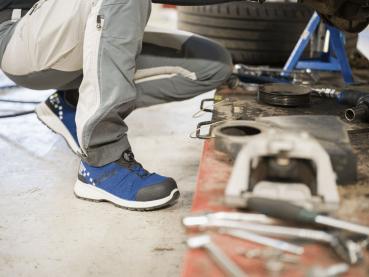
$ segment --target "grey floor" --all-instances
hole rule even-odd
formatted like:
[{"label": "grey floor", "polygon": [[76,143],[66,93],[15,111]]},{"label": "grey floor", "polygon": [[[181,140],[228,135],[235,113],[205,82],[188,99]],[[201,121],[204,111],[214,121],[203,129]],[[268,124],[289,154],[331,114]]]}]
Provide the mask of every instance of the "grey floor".
[{"label": "grey floor", "polygon": [[[61,138],[54,134],[39,122],[34,115],[11,119],[0,120],[0,196],[0,276],[178,276],[185,247],[184,243],[185,235],[180,223],[181,217],[189,212],[193,193],[202,145],[200,141],[191,140],[188,135],[194,128],[197,122],[190,117],[197,109],[201,97],[188,101],[152,107],[134,112],[127,121],[130,128],[129,135],[137,159],[149,169],[175,178],[179,185],[182,196],[177,204],[165,210],[141,213],[124,210],[106,203],[95,203],[76,199],[73,193],[73,185],[76,178],[78,161]],[[50,92],[36,92],[23,89],[0,90],[0,98],[43,100]],[[174,20],[173,13],[162,12],[155,8],[152,25],[161,25]],[[11,110],[19,106],[0,103],[0,111]]]}]

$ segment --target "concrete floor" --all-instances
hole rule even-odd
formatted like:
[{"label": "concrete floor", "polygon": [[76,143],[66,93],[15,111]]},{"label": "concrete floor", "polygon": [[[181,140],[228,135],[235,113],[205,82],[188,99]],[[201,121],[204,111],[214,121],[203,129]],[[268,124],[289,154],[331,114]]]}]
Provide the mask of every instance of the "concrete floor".
[{"label": "concrete floor", "polygon": [[[201,150],[202,142],[191,140],[188,135],[195,127],[196,121],[190,117],[198,109],[200,98],[188,101],[158,106],[136,111],[126,120],[130,127],[129,136],[137,159],[144,164],[146,168],[175,178],[180,188],[182,196],[177,204],[165,210],[144,213],[128,211],[106,203],[95,203],[77,199],[73,194],[73,186],[77,174],[78,160],[71,152],[62,138],[54,134],[39,122],[34,115],[0,121],[0,187],[2,199],[0,203],[0,276],[178,276],[185,248],[185,235],[180,223],[180,218],[189,212]],[[23,89],[0,90],[0,98],[43,100],[52,92],[36,92]],[[161,25],[174,18],[173,13],[163,13],[155,8],[153,25]],[[10,110],[20,106],[1,104],[0,111]]]}]

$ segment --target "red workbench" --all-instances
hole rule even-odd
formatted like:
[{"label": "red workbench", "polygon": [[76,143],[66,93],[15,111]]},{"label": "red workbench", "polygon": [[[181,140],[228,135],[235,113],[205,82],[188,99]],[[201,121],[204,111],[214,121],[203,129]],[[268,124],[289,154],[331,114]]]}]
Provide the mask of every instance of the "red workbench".
[{"label": "red workbench", "polygon": [[[304,276],[309,268],[314,265],[329,266],[341,262],[329,247],[317,244],[305,244],[305,252],[301,258],[301,262],[297,264],[292,264],[287,266],[281,275],[272,275],[266,268],[264,262],[260,259],[249,259],[240,254],[247,250],[258,248],[260,246],[254,243],[242,241],[238,239],[228,237],[211,232],[212,238],[222,249],[234,261],[250,276]],[[223,211],[230,210],[223,205],[224,190],[231,172],[231,163],[225,155],[214,150],[214,144],[212,140],[207,140],[204,145],[203,152],[198,175],[196,191],[193,200],[192,212],[196,213],[200,212]],[[185,256],[183,267],[183,277],[206,276],[224,276],[224,274],[207,254],[204,250],[188,250]],[[348,276],[368,276],[368,266],[369,257],[366,253],[366,263],[351,268]],[[366,222],[369,223],[369,219],[366,211],[360,211],[364,213],[360,218],[366,217]],[[197,232],[191,231],[188,235],[193,235]]]}]

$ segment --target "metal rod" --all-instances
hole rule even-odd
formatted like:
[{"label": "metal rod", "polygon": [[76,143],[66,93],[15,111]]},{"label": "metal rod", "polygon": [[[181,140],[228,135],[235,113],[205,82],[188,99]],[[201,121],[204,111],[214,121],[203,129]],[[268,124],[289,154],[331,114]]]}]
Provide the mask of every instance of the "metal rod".
[{"label": "metal rod", "polygon": [[321,215],[319,215],[315,218],[315,222],[324,225],[337,228],[340,229],[349,231],[369,236],[369,227],[341,220]]},{"label": "metal rod", "polygon": [[274,239],[243,230],[235,230],[229,229],[227,230],[220,230],[221,233],[226,234],[233,237],[258,243],[259,244],[267,246],[294,254],[298,255],[302,255],[304,252],[304,248],[298,245],[293,244],[280,240]]}]

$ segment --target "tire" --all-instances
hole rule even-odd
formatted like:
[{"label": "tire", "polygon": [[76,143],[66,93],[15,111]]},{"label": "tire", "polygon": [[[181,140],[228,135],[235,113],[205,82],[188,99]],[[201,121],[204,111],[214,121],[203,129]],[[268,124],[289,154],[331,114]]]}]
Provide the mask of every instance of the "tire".
[{"label": "tire", "polygon": [[285,63],[304,29],[312,14],[312,10],[304,5],[292,3],[282,3],[274,2],[261,4],[245,2],[233,2],[223,4],[193,7],[178,7],[179,15],[178,27],[183,30],[188,31],[208,37],[217,41],[229,49],[236,63],[244,63],[252,65],[268,64],[269,65],[281,65]]},{"label": "tire", "polygon": [[[233,57],[235,63],[243,63],[253,65],[269,65],[280,66],[284,64],[287,60],[313,13],[311,9],[303,5],[292,3],[265,3],[262,5],[254,3],[244,2],[232,2],[230,3],[206,6],[178,7],[178,12],[179,18],[178,25],[180,29],[202,35],[208,37],[217,41],[229,49]],[[349,57],[355,54],[358,34],[346,33],[346,49]],[[355,62],[352,62],[352,66],[355,67]],[[308,56],[307,50],[304,57]]]}]

